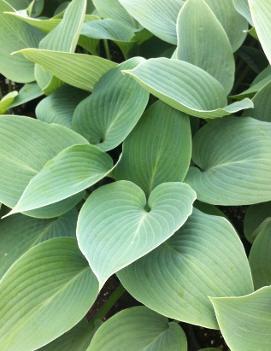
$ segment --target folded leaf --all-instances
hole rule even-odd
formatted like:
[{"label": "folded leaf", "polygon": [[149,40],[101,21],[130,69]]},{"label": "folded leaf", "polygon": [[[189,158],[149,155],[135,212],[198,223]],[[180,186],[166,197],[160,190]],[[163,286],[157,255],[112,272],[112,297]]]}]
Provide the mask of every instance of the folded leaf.
[{"label": "folded leaf", "polygon": [[105,73],[116,66],[115,63],[97,56],[93,56],[84,54],[70,53],[60,52],[48,50],[34,49],[25,49],[20,51],[16,54],[22,54],[29,60],[35,63],[38,63],[55,76],[64,82],[80,89],[89,91],[93,90],[94,86]]},{"label": "folded leaf", "polygon": [[155,311],[170,318],[213,329],[218,329],[217,323],[209,296],[239,296],[253,291],[253,286],[251,274],[244,248],[237,234],[231,224],[223,217],[207,215],[195,209],[193,213],[182,228],[177,231],[170,239],[149,254],[118,273],[121,282],[131,295],[145,305]]},{"label": "folded leaf", "polygon": [[[0,309],[1,313],[0,328],[0,348],[4,351],[25,351],[34,350],[50,342],[70,329],[81,320],[95,300],[98,290],[97,281],[77,247],[75,238],[57,238],[49,240],[34,247],[24,255],[9,269],[0,282]],[[35,326],[35,331],[33,334],[33,326]]]},{"label": "folded leaf", "polygon": [[117,179],[122,179],[129,180],[135,183],[143,189],[148,196],[157,185],[167,182],[183,181],[187,173],[191,159],[192,147],[190,123],[189,118],[184,114],[158,101],[150,107],[146,112],[140,122],[128,138],[124,142],[122,158],[113,173]]},{"label": "folded leaf", "polygon": [[262,351],[269,351],[271,342],[271,313],[270,309],[271,299],[271,287],[265,287],[250,295],[240,297],[218,298],[212,298],[212,302],[214,306],[219,325],[223,336],[231,350],[232,351],[253,351],[257,350]]},{"label": "folded leaf", "polygon": [[24,212],[47,206],[61,201],[83,191],[96,183],[107,175],[113,169],[113,161],[110,156],[93,145],[74,145],[62,151],[56,156],[47,162],[35,176],[31,179],[14,208],[13,207],[12,213]]},{"label": "folded leaf", "polygon": [[231,90],[234,82],[235,64],[231,45],[223,27],[209,6],[203,0],[187,0],[179,13],[177,24],[177,30],[178,44],[176,58],[189,62],[205,70],[218,80],[223,86],[228,94]]},{"label": "folded leaf", "polygon": [[127,350],[132,351],[166,351],[187,351],[187,344],[186,337],[181,327],[176,322],[170,322],[165,318],[141,306],[127,309],[116,314],[102,325],[95,334],[87,351],[109,351],[116,350],[123,351]]},{"label": "folded leaf", "polygon": [[125,70],[124,73],[130,75],[135,79],[148,91],[161,100],[174,108],[193,116],[210,119],[229,115],[243,109],[252,108],[253,104],[249,99],[245,99],[226,106],[227,102],[226,92],[220,83],[208,73],[200,68],[187,62],[174,59],[161,58],[147,60],[131,70]]},{"label": "folded leaf", "polygon": [[192,212],[192,205],[195,199],[195,193],[189,186],[183,183],[165,183],[154,188],[147,202],[144,192],[137,185],[127,181],[120,181],[101,187],[92,193],[80,211],[77,230],[77,235],[79,247],[88,260],[91,267],[98,279],[101,288],[107,279],[116,272],[130,264],[154,249],[175,233],[185,222]]},{"label": "folded leaf", "polygon": [[271,200],[271,160],[270,156],[271,140],[271,127],[270,123],[256,120],[248,117],[238,118],[231,117],[223,120],[215,121],[203,127],[195,136],[193,142],[193,154],[192,158],[194,163],[197,167],[192,167],[188,174],[186,181],[191,185],[196,192],[200,201],[212,204],[230,206],[246,205],[263,202]]}]

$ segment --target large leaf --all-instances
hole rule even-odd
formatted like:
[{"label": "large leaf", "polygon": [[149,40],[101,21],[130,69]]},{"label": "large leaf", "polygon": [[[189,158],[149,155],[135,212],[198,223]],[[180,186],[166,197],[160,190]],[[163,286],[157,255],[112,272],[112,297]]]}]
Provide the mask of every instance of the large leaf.
[{"label": "large leaf", "polygon": [[125,140],[123,148],[123,154],[120,162],[114,172],[117,179],[124,179],[132,181],[142,188],[147,195],[159,184],[166,182],[182,181],[185,177],[190,164],[192,148],[190,122],[188,117],[182,113],[158,101],[149,108],[140,122],[130,136]]},{"label": "large leaf", "polygon": [[187,343],[185,334],[179,325],[174,322],[170,322],[165,318],[141,306],[127,309],[116,314],[102,325],[95,334],[87,351],[110,351],[114,350],[123,351],[153,351],[187,351]]},{"label": "large leaf", "polygon": [[149,94],[136,82],[130,76],[124,76],[121,72],[122,69],[129,69],[134,67],[144,59],[139,58],[133,58],[121,64],[116,68],[110,71],[102,77],[95,87],[93,93],[79,104],[74,113],[73,122],[73,128],[89,140],[90,143],[98,145],[102,150],[109,150],[115,148],[124,140],[134,127],[143,113],[148,102]]},{"label": "large leaf", "polygon": [[25,351],[34,350],[50,342],[70,329],[80,321],[93,303],[97,295],[98,289],[97,281],[77,247],[75,238],[57,238],[46,241],[32,248],[13,265],[4,276],[0,282],[0,309],[1,313],[0,328],[0,348],[4,351]]},{"label": "large leaf", "polygon": [[244,223],[244,233],[248,241],[253,242],[257,234],[256,231],[257,228],[266,218],[271,217],[271,202],[264,202],[266,203],[261,203],[248,207],[248,208],[245,214]]},{"label": "large leaf", "polygon": [[263,49],[270,63],[271,63],[271,46],[270,42],[271,28],[270,16],[271,8],[271,0],[248,0],[249,5],[253,23],[255,27],[257,34]]},{"label": "large leaf", "polygon": [[269,216],[257,229],[257,235],[255,241],[254,241],[250,252],[249,259],[251,267],[253,278],[254,283],[256,289],[260,288],[264,286],[271,285],[271,258],[270,254],[271,250],[271,219]]},{"label": "large leaf", "polygon": [[45,164],[41,170],[31,179],[11,213],[25,212],[44,207],[61,201],[83,191],[96,183],[107,175],[113,169],[113,161],[111,157],[94,145],[75,145],[61,151],[58,155]]},{"label": "large leaf", "polygon": [[257,350],[262,351],[269,351],[271,342],[271,312],[270,308],[271,300],[271,287],[265,287],[250,295],[240,297],[218,298],[212,298],[213,303],[220,328],[225,339],[231,351],[253,351]]},{"label": "large leaf", "polygon": [[193,149],[193,162],[198,167],[192,167],[186,180],[195,190],[200,201],[218,205],[235,206],[252,204],[271,200],[271,160],[270,156],[271,140],[271,126],[269,122],[263,122],[248,117],[238,118],[233,117],[210,123],[202,128],[197,133],[194,138]]},{"label": "large leaf", "polygon": [[97,56],[94,56],[83,54],[60,52],[48,50],[36,49],[25,49],[18,52],[17,54],[22,54],[29,60],[42,66],[56,77],[68,84],[76,87],[80,89],[89,91],[93,90],[94,86],[105,73],[116,66],[115,63]]},{"label": "large leaf", "polygon": [[231,224],[223,217],[208,215],[194,209],[193,213],[182,228],[171,238],[154,251],[117,274],[124,286],[136,299],[155,311],[170,318],[214,329],[218,328],[212,305],[209,300],[209,296],[237,296],[249,293],[253,291],[252,279],[248,262],[243,246],[237,234]]},{"label": "large leaf", "polygon": [[234,6],[239,13],[251,24],[252,24],[252,20],[249,7],[248,0],[233,0],[233,2]]},{"label": "large leaf", "polygon": [[224,28],[232,45],[233,51],[235,51],[241,46],[245,39],[247,35],[248,25],[247,21],[237,12],[233,4],[233,0],[204,0],[212,10]]},{"label": "large leaf", "polygon": [[271,104],[270,98],[271,90],[271,83],[270,81],[265,85],[264,85],[262,89],[258,91],[252,100],[254,104],[254,109],[252,109],[245,111],[245,116],[250,116],[259,120],[271,122],[271,118],[270,114]]},{"label": "large leaf", "polygon": [[174,59],[160,58],[147,60],[131,70],[122,71],[126,74],[129,74],[151,93],[174,108],[193,116],[204,118],[216,118],[235,113],[240,110],[253,107],[252,102],[248,99],[236,102],[227,106],[226,92],[220,83],[208,73],[200,68],[187,62]]},{"label": "large leaf", "polygon": [[36,115],[39,120],[49,123],[54,123],[61,124],[67,127],[71,127],[73,114],[76,107],[81,101],[89,95],[84,91],[65,85],[46,97],[37,105],[36,110]]},{"label": "large leaf", "polygon": [[[0,118],[0,146],[1,150],[0,159],[0,180],[1,184],[0,193],[0,201],[9,207],[13,208],[21,196],[25,188],[31,179],[41,170],[45,163],[57,155],[62,150],[75,144],[87,144],[87,142],[83,137],[67,128],[57,125],[50,125],[31,118],[20,116],[11,116],[7,115]],[[55,216],[60,215],[56,210]],[[15,144],[19,147],[14,147]],[[15,177],[14,175],[20,175]]]},{"label": "large leaf", "polygon": [[[87,1],[85,0],[73,0],[67,7],[64,12],[63,18],[59,24],[42,39],[39,45],[39,49],[46,49],[54,51],[70,52],[71,53],[75,51],[77,43],[79,39],[81,29],[84,21]],[[56,79],[42,67],[36,64],[35,71],[35,75],[37,82],[43,91],[49,93],[57,88],[62,83]]]},{"label": "large leaf", "polygon": [[64,351],[68,350],[73,351],[86,351],[88,347],[94,332],[94,329],[86,319],[83,319],[79,324],[59,338],[47,345],[37,351]]},{"label": "large leaf", "polygon": [[99,281],[101,287],[110,276],[151,251],[173,235],[175,231],[183,225],[192,212],[192,205],[195,199],[195,193],[189,186],[183,183],[165,183],[154,188],[147,202],[144,192],[134,183],[126,181],[120,181],[101,187],[92,193],[80,211],[77,230],[77,236],[80,249],[87,258],[92,269]]},{"label": "large leaf", "polygon": [[207,4],[201,0],[187,0],[181,10],[178,17],[177,26],[178,45],[176,54],[179,59],[189,62],[205,70],[218,80],[224,87],[227,93],[231,91],[234,82],[235,64],[231,45],[223,27]]},{"label": "large leaf", "polygon": [[65,216],[52,220],[40,220],[21,215],[10,217],[0,221],[0,277],[2,277],[9,267],[21,256],[32,247],[42,242],[55,237],[64,236],[75,236],[77,216],[77,211],[75,210],[68,212]]},{"label": "large leaf", "polygon": [[30,82],[34,80],[34,65],[23,57],[9,55],[13,52],[22,49],[30,47],[34,48],[38,47],[39,41],[42,39],[43,35],[40,31],[7,14],[2,14],[0,10],[0,24],[1,22],[0,31],[0,73],[4,75],[7,78],[14,81],[22,83]]},{"label": "large leaf", "polygon": [[172,44],[177,44],[176,27],[176,23],[178,14],[181,7],[183,3],[183,0],[118,0],[123,6],[130,14],[133,17],[145,28],[161,39]]}]

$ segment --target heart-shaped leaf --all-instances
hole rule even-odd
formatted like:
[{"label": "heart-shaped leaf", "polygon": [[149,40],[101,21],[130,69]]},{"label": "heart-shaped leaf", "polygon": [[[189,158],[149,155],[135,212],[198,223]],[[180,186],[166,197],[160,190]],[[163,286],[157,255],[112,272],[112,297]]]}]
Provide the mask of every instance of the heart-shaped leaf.
[{"label": "heart-shaped leaf", "polygon": [[147,90],[162,101],[175,108],[192,116],[203,118],[216,118],[232,114],[240,110],[254,107],[250,99],[246,99],[233,103],[227,106],[226,92],[220,83],[208,73],[200,68],[187,62],[174,59],[158,58],[156,59],[150,59],[145,61],[132,70],[125,70],[124,73],[130,75],[140,83]]},{"label": "heart-shaped leaf", "polygon": [[270,308],[271,300],[271,287],[265,287],[249,295],[240,297],[216,298],[211,299],[215,309],[216,315],[222,334],[226,341],[231,351],[269,351],[271,342],[271,312]]},{"label": "heart-shaped leaf", "polygon": [[59,202],[80,192],[93,185],[106,176],[113,169],[113,161],[111,157],[94,145],[74,145],[62,151],[55,157],[45,164],[43,168],[31,179],[11,213],[25,212],[40,208]]},{"label": "heart-shaped leaf", "polygon": [[[93,303],[97,295],[98,289],[97,281],[77,247],[75,238],[57,238],[46,241],[32,248],[13,265],[4,276],[0,282],[0,309],[1,313],[0,328],[0,348],[4,351],[25,351],[34,350],[50,342],[70,329],[80,321]],[[35,331],[33,334],[33,326],[35,326]]]},{"label": "heart-shaped leaf", "polygon": [[[114,148],[120,144],[132,130],[145,110],[150,95],[136,82],[130,76],[124,76],[121,72],[122,69],[131,69],[144,60],[141,58],[133,58],[121,64],[116,68],[110,71],[102,77],[95,87],[93,93],[79,104],[74,113],[73,122],[73,128],[87,138],[90,143],[98,145],[102,150],[109,150]],[[132,93],[136,91],[136,94]]]},{"label": "heart-shaped leaf", "polygon": [[46,220],[37,219],[22,215],[18,215],[7,218],[0,221],[0,279],[10,266],[21,256],[32,247],[42,242],[55,237],[71,236],[75,236],[78,212],[75,210],[69,212],[65,215],[53,220]]},{"label": "heart-shaped leaf", "polygon": [[187,343],[185,334],[179,325],[174,322],[170,322],[165,318],[141,306],[127,309],[116,314],[102,325],[95,334],[87,351],[110,351],[114,350],[123,351],[153,351],[187,351]]},{"label": "heart-shaped leaf", "polygon": [[150,107],[129,137],[125,140],[123,148],[123,154],[120,162],[114,172],[117,179],[124,179],[132,181],[138,185],[148,194],[158,185],[165,182],[181,181],[184,179],[190,164],[192,148],[190,122],[188,117],[184,114],[168,106],[161,102],[157,102]]},{"label": "heart-shaped leaf", "polygon": [[193,213],[182,228],[157,249],[117,274],[124,286],[136,299],[155,311],[170,318],[214,329],[218,328],[212,305],[209,300],[209,296],[237,296],[253,292],[253,286],[251,274],[247,258],[242,244],[232,225],[223,217],[207,215],[195,209]]},{"label": "heart-shaped leaf", "polygon": [[223,86],[228,94],[231,90],[234,82],[235,64],[231,45],[223,27],[209,6],[203,0],[187,0],[181,10],[178,17],[177,24],[178,47],[177,48],[176,58],[189,62],[205,70],[218,80]]},{"label": "heart-shaped leaf", "polygon": [[194,163],[198,168],[192,167],[186,180],[193,188],[197,192],[199,200],[205,202],[217,205],[231,206],[252,204],[271,200],[271,160],[270,156],[271,140],[271,127],[270,123],[256,120],[248,117],[240,118],[236,118],[232,117],[210,123],[203,127],[195,136],[193,142],[193,154],[192,158]]},{"label": "heart-shaped leaf", "polygon": [[126,181],[120,181],[101,187],[92,193],[80,211],[77,230],[77,236],[80,249],[87,258],[92,269],[99,281],[101,287],[110,276],[138,259],[154,249],[175,233],[185,222],[192,212],[192,205],[196,197],[194,191],[187,185],[183,183],[165,183],[154,188],[147,202],[144,192],[134,183]]}]

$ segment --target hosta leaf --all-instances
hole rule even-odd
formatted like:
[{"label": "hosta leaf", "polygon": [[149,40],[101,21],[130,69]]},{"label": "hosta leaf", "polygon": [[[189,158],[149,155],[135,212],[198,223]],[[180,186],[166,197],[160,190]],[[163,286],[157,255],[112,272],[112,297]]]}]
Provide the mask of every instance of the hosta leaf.
[{"label": "hosta leaf", "polygon": [[20,89],[18,94],[14,100],[10,107],[16,107],[26,103],[35,99],[43,95],[43,93],[40,89],[38,85],[35,83],[28,83],[30,84],[26,84]]},{"label": "hosta leaf", "polygon": [[[2,351],[25,351],[34,350],[50,342],[70,329],[82,319],[96,298],[98,290],[97,281],[77,247],[75,238],[57,238],[46,241],[32,248],[13,265],[4,276],[0,282],[0,309],[1,313],[0,328],[0,346]],[[36,327],[33,333],[33,326]]]},{"label": "hosta leaf", "polygon": [[151,251],[173,235],[175,231],[183,225],[192,212],[192,205],[195,199],[195,193],[189,186],[183,183],[165,183],[154,188],[147,202],[144,192],[137,185],[127,181],[120,181],[101,187],[92,193],[84,205],[79,215],[77,231],[77,236],[80,249],[87,258],[92,269],[99,281],[101,287],[110,276]]},{"label": "hosta leaf", "polygon": [[10,11],[15,11],[15,10],[10,4],[10,3],[5,0],[0,0],[0,12],[2,13]]},{"label": "hosta leaf", "polygon": [[18,215],[4,219],[0,221],[0,277],[2,277],[9,267],[21,256],[32,247],[42,242],[55,237],[64,236],[75,236],[77,216],[77,210],[70,211],[66,215],[53,220],[39,220],[22,215]]},{"label": "hosta leaf", "polygon": [[222,120],[215,121],[203,127],[195,136],[193,142],[193,154],[192,158],[194,163],[197,167],[192,167],[188,174],[186,181],[194,188],[197,193],[199,200],[210,204],[230,206],[247,205],[271,200],[271,161],[270,157],[271,139],[271,126],[269,122],[259,121],[249,117],[237,118],[233,117]]},{"label": "hosta leaf", "polygon": [[25,13],[21,11],[18,11],[14,12],[8,12],[8,16],[9,15],[13,16],[20,20],[30,25],[31,26],[36,28],[46,33],[51,31],[52,30],[61,22],[61,18],[56,17],[48,18],[34,18],[29,16]]},{"label": "hosta leaf", "polygon": [[105,73],[116,66],[115,63],[97,56],[94,56],[83,54],[60,52],[48,50],[34,49],[25,49],[18,52],[18,54],[23,54],[28,60],[41,65],[52,74],[64,82],[80,89],[89,91],[93,90],[94,86]]},{"label": "hosta leaf", "polygon": [[253,242],[256,236],[256,232],[255,232],[257,228],[266,218],[271,217],[271,202],[268,202],[264,203],[260,203],[255,205],[249,206],[246,212],[244,220],[244,233],[248,241]]},{"label": "hosta leaf", "polygon": [[[62,150],[74,144],[87,144],[87,142],[83,137],[67,128],[57,125],[50,125],[31,118],[20,116],[12,116],[7,115],[0,118],[0,146],[1,150],[0,159],[0,181],[1,185],[0,192],[0,201],[9,207],[14,207],[30,180],[41,170],[45,163],[57,155]],[[60,215],[56,210],[55,216]],[[14,147],[14,145],[19,145],[19,147]]]},{"label": "hosta leaf", "polygon": [[271,24],[269,15],[271,11],[271,0],[248,0],[249,5],[253,23],[255,27],[257,34],[263,49],[270,63],[271,63],[271,47],[269,38],[271,34]]},{"label": "hosta leaf", "polygon": [[53,204],[70,197],[80,192],[93,185],[106,176],[113,169],[113,161],[111,157],[94,145],[74,145],[62,151],[43,166],[43,168],[31,179],[14,208],[13,207],[12,213],[24,212],[47,206]]},{"label": "hosta leaf", "polygon": [[248,99],[239,101],[227,106],[226,92],[219,82],[204,70],[187,62],[174,59],[161,58],[147,60],[131,70],[126,70],[122,72],[130,75],[134,78],[146,89],[161,100],[174,108],[193,116],[204,118],[216,118],[231,114],[243,109],[252,108],[254,104]]},{"label": "hosta leaf", "polygon": [[252,24],[252,21],[249,7],[248,0],[233,0],[233,2],[234,6],[239,13],[251,24]]},{"label": "hosta leaf", "polygon": [[233,4],[233,0],[204,0],[212,10],[224,28],[232,45],[233,51],[235,51],[241,46],[245,39],[247,35],[248,25],[247,21],[237,12]]},{"label": "hosta leaf", "polygon": [[47,345],[37,351],[63,351],[67,350],[76,351],[86,351],[88,347],[94,332],[91,325],[84,319],[77,325],[72,329],[59,338]]},{"label": "hosta leaf", "polygon": [[170,318],[214,329],[218,328],[212,305],[209,300],[209,296],[237,296],[253,292],[253,285],[248,261],[242,244],[232,225],[223,217],[207,215],[195,209],[193,213],[182,228],[171,238],[154,251],[117,274],[124,286],[136,299],[155,311]]},{"label": "hosta leaf", "polygon": [[269,82],[260,90],[259,90],[252,100],[254,104],[254,109],[252,109],[245,111],[245,116],[250,116],[259,120],[271,122],[270,110],[271,106],[270,96],[271,92],[271,82]]},{"label": "hosta leaf", "polygon": [[182,181],[185,177],[190,164],[192,148],[190,122],[188,117],[180,112],[158,101],[149,108],[140,122],[128,138],[124,141],[123,154],[121,160],[114,172],[117,179],[124,179],[132,181],[139,186],[148,194],[159,184],[166,182]]},{"label": "hosta leaf", "polygon": [[0,99],[0,114],[4,114],[11,106],[15,99],[18,95],[18,92],[16,91],[12,91]]},{"label": "hosta leaf", "polygon": [[35,48],[38,47],[39,41],[42,39],[43,35],[40,31],[7,14],[0,13],[0,24],[1,22],[0,31],[0,73],[4,75],[7,78],[14,81],[22,83],[30,82],[34,80],[34,65],[21,56],[22,57],[9,55],[15,51],[29,47]]},{"label": "hosta leaf", "polygon": [[262,351],[269,351],[271,342],[271,313],[270,309],[271,299],[271,287],[265,287],[250,295],[239,297],[212,298],[213,303],[218,321],[222,334],[231,350],[232,351],[253,351],[257,350]]},{"label": "hosta leaf", "polygon": [[260,288],[264,286],[271,285],[271,258],[270,254],[271,250],[271,215],[256,229],[257,233],[256,239],[253,243],[250,253],[249,258],[250,263],[253,277],[254,284],[256,289]]},{"label": "hosta leaf", "polygon": [[134,31],[132,27],[129,27],[121,22],[110,18],[105,18],[107,19],[102,19],[86,22],[83,26],[80,34],[90,38],[99,39],[106,39],[110,40],[127,42],[131,41],[134,36]]},{"label": "hosta leaf", "polygon": [[180,9],[183,3],[183,0],[118,0],[121,4],[129,13],[133,17],[145,28],[161,39],[172,44],[177,44],[176,25],[177,17]]},{"label": "hosta leaf", "polygon": [[185,334],[179,325],[174,322],[169,322],[166,318],[151,311],[144,307],[140,306],[127,309],[116,314],[102,325],[95,334],[87,351],[109,351],[113,350],[124,351],[128,350],[131,351],[166,351],[187,351],[187,343]]},{"label": "hosta leaf", "polygon": [[26,9],[31,1],[32,0],[8,0],[7,2],[12,6],[18,10]]},{"label": "hosta leaf", "polygon": [[148,102],[149,94],[136,82],[130,76],[125,76],[120,72],[124,68],[133,68],[143,60],[140,58],[135,58],[123,63],[116,68],[110,71],[102,77],[95,87],[93,93],[79,104],[75,111],[73,119],[73,128],[89,140],[90,143],[98,145],[102,150],[110,150],[117,146],[124,140],[134,127],[143,113]]},{"label": "hosta leaf", "polygon": [[71,127],[72,121],[72,117],[75,109],[79,102],[89,95],[84,91],[65,85],[46,97],[37,105],[36,110],[36,115],[39,120],[49,123],[54,123],[61,124],[67,127]]},{"label": "hosta leaf", "polygon": [[218,80],[224,87],[227,93],[231,91],[234,81],[235,63],[231,45],[224,29],[208,5],[203,0],[187,0],[181,10],[178,17],[177,24],[178,47],[177,48],[176,58],[189,62],[205,70]]},{"label": "hosta leaf", "polygon": [[[65,10],[63,18],[59,24],[42,39],[39,45],[39,49],[46,49],[54,51],[70,52],[71,53],[75,51],[76,46],[79,39],[81,29],[84,21],[86,10],[86,0],[72,0],[68,6]],[[55,78],[42,67],[36,64],[35,71],[35,75],[37,82],[43,91],[48,94],[54,90],[61,85],[61,82]]]}]

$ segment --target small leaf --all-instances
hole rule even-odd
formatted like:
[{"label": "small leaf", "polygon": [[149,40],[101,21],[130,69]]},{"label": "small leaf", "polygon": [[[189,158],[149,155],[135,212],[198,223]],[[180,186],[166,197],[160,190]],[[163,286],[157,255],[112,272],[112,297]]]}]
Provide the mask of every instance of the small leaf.
[{"label": "small leaf", "polygon": [[0,101],[0,114],[4,114],[5,113],[10,109],[12,104],[17,96],[18,96],[18,92],[17,91],[13,91],[2,97],[2,99]]},{"label": "small leaf", "polygon": [[209,300],[209,296],[237,296],[253,292],[253,286],[251,274],[244,248],[237,234],[231,224],[223,217],[207,215],[195,209],[193,213],[188,219],[184,226],[179,229],[171,238],[152,252],[118,273],[121,282],[131,295],[145,305],[155,311],[170,318],[213,329],[218,329],[217,323],[212,306]]},{"label": "small leaf", "polygon": [[142,307],[135,307],[124,310],[118,313],[112,317],[101,326],[95,334],[87,351],[110,351],[114,350],[123,351],[149,351],[153,350],[158,351],[187,351],[187,344],[186,337],[181,327],[176,322],[170,322],[165,318],[141,306]]},{"label": "small leaf", "polygon": [[77,236],[80,249],[87,258],[92,269],[98,279],[101,288],[107,279],[116,272],[130,264],[154,249],[174,234],[175,231],[183,225],[192,212],[192,205],[195,199],[195,193],[189,186],[183,183],[165,183],[154,188],[147,202],[144,192],[137,185],[127,181],[120,181],[101,187],[92,193],[80,211],[77,229]]},{"label": "small leaf", "polygon": [[257,350],[262,351],[269,351],[271,342],[271,313],[270,309],[271,299],[271,287],[265,287],[247,296],[237,297],[213,298],[211,299],[215,309],[216,315],[222,334],[231,350],[232,351],[253,351]]},{"label": "small leaf", "polygon": [[148,196],[157,185],[166,182],[184,181],[191,159],[192,145],[190,123],[189,118],[184,114],[158,101],[148,109],[139,123],[128,138],[124,142],[122,158],[113,173],[117,179],[122,179],[129,180],[135,183],[143,189]]},{"label": "small leaf", "polygon": [[[45,345],[70,329],[82,319],[96,298],[98,290],[97,281],[77,247],[75,238],[57,238],[46,241],[32,248],[13,265],[4,276],[0,282],[0,309],[1,313],[0,328],[0,347],[2,351],[25,351],[34,350]],[[35,326],[35,331],[33,334],[33,326]]]},{"label": "small leaf", "polygon": [[40,89],[38,85],[35,83],[28,83],[30,84],[25,84],[19,91],[18,95],[15,98],[13,102],[10,107],[12,108],[15,107],[22,105],[37,98],[38,98],[43,95],[43,93]]},{"label": "small leaf", "polygon": [[115,63],[97,56],[94,56],[83,54],[60,52],[48,50],[36,49],[24,49],[16,53],[21,54],[34,63],[38,63],[55,76],[64,82],[80,89],[89,91],[93,90],[94,86],[105,73],[116,66]]},{"label": "small leaf", "polygon": [[196,167],[192,167],[189,172],[186,180],[195,190],[200,201],[216,205],[234,206],[243,205],[247,205],[271,200],[271,160],[270,156],[271,140],[271,126],[269,122],[259,121],[248,117],[238,118],[232,117],[222,120],[218,120],[208,124],[199,130],[195,136],[193,142],[193,154],[192,158]]},{"label": "small leaf", "polygon": [[204,70],[187,62],[174,59],[160,58],[147,60],[131,70],[122,71],[130,75],[135,79],[148,91],[158,98],[172,107],[192,116],[203,118],[213,118],[222,117],[236,112],[243,109],[252,108],[253,104],[249,99],[245,99],[227,106],[226,92],[219,82]]}]

